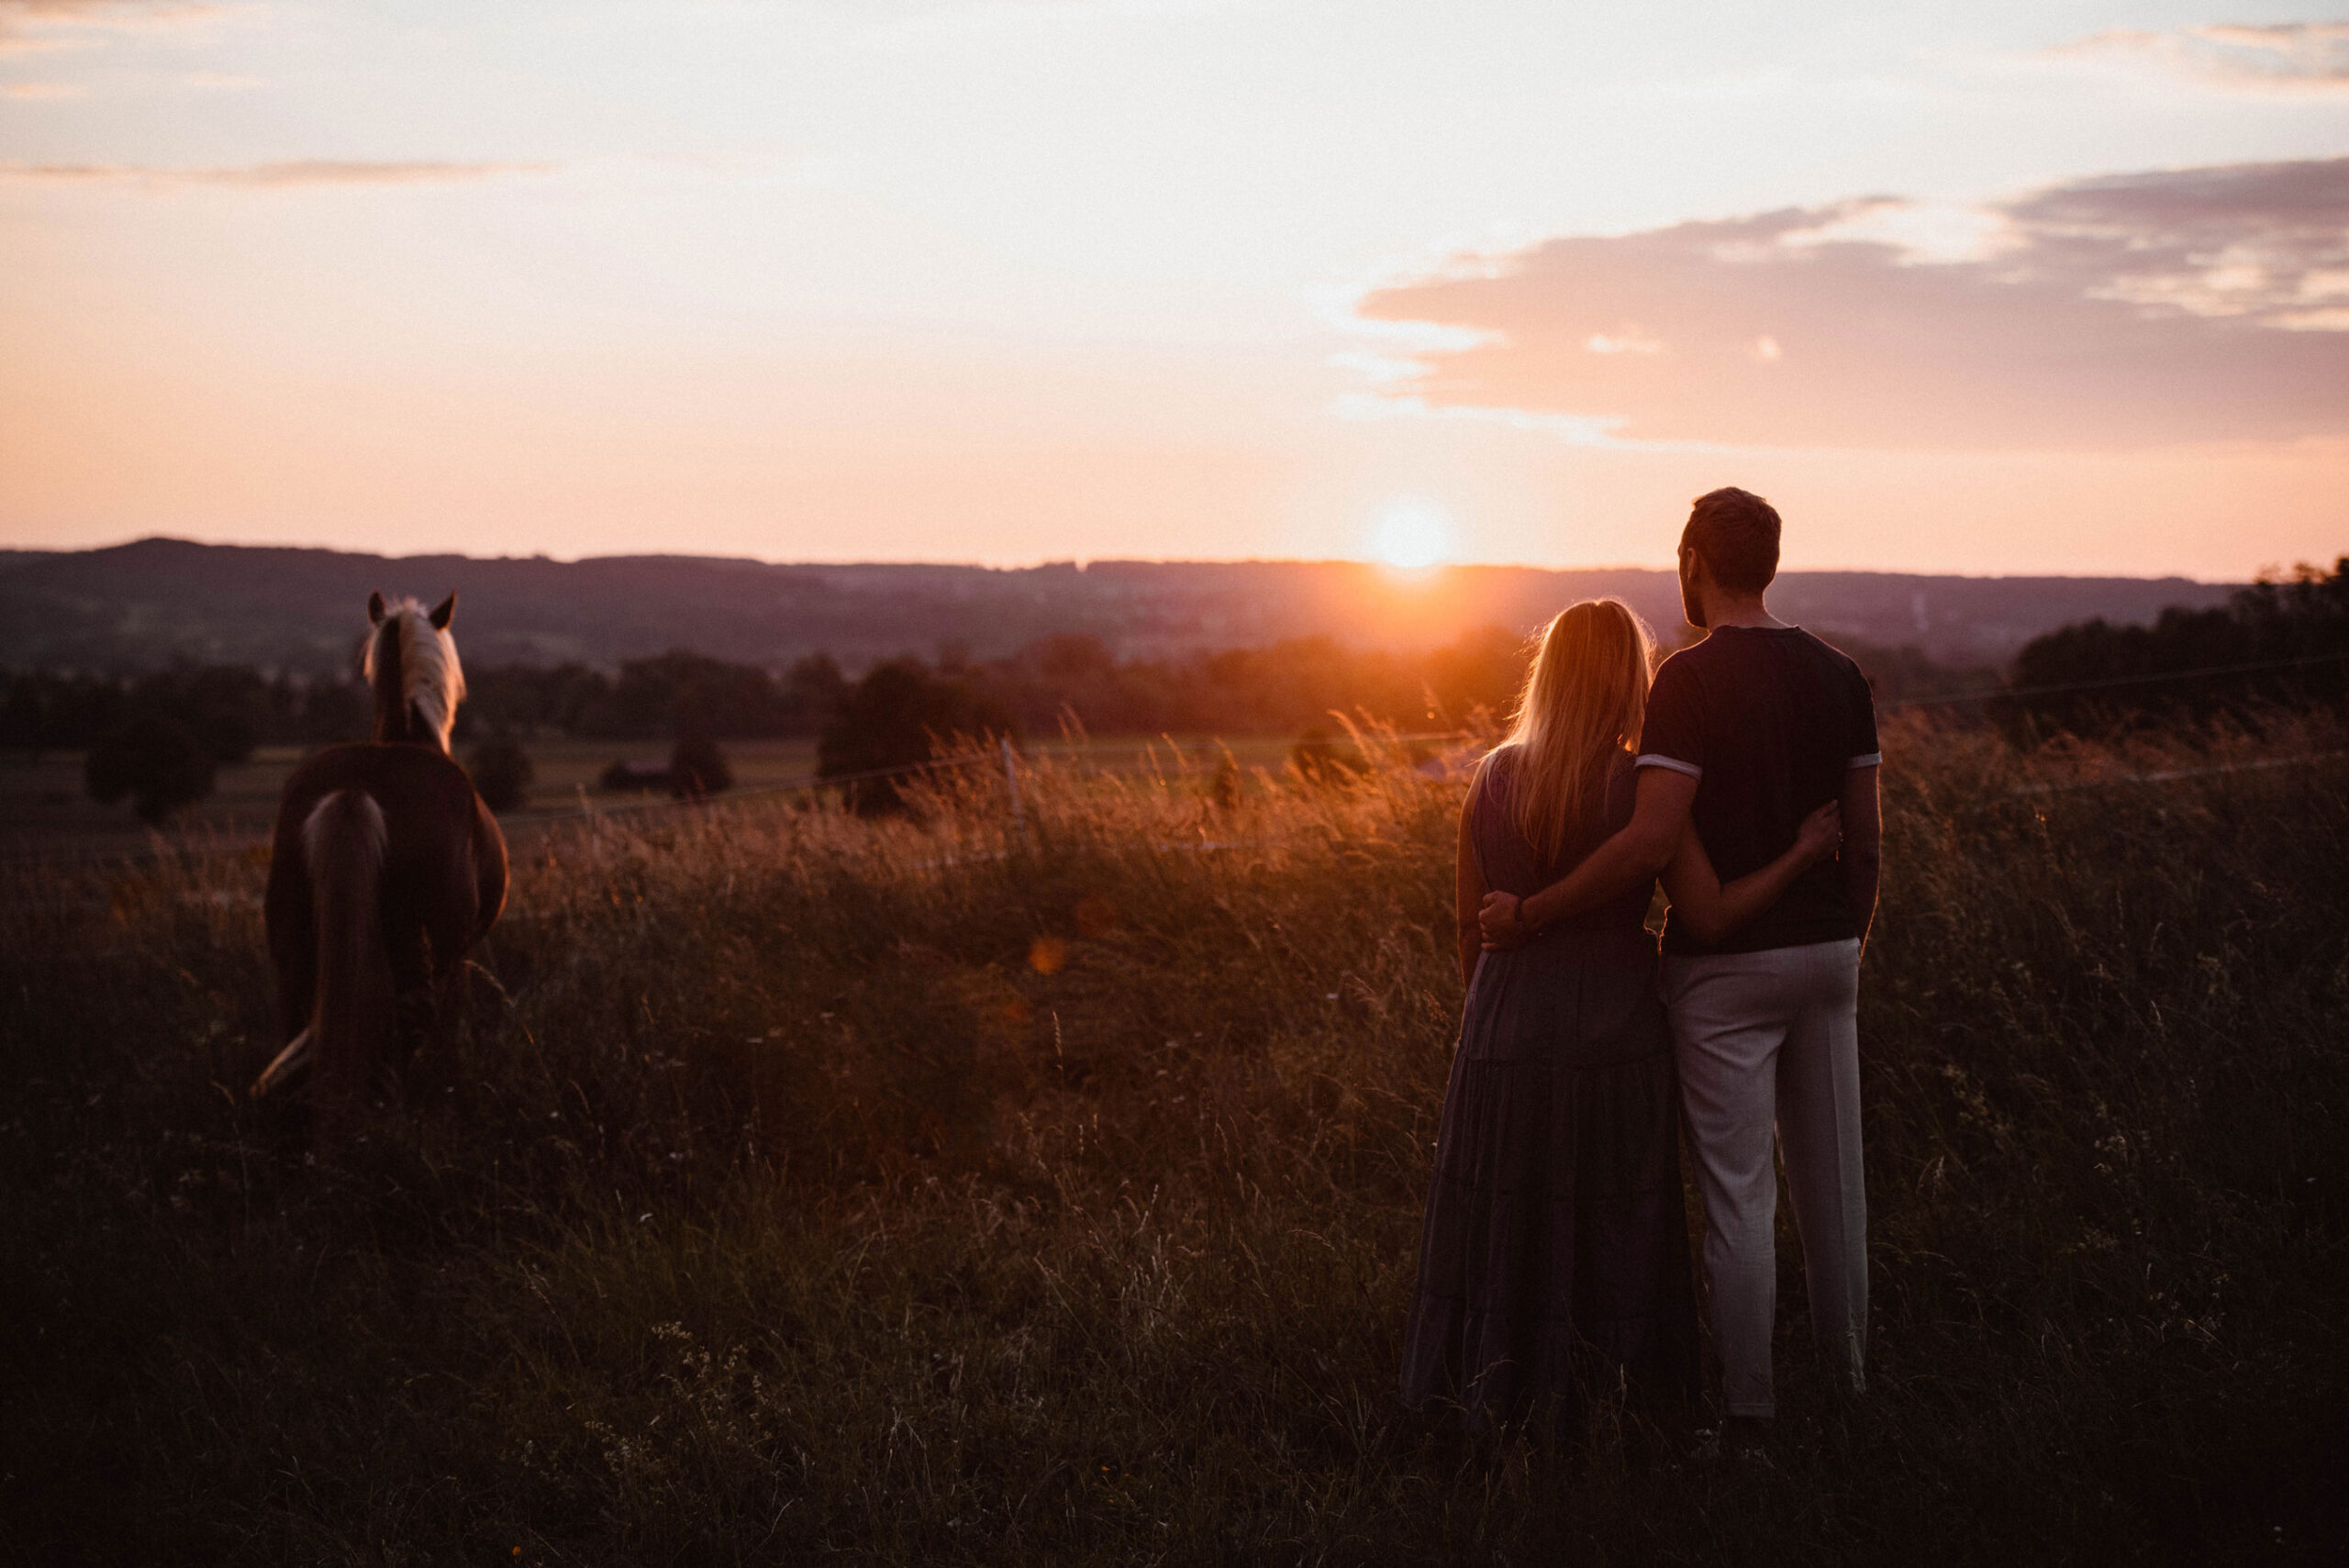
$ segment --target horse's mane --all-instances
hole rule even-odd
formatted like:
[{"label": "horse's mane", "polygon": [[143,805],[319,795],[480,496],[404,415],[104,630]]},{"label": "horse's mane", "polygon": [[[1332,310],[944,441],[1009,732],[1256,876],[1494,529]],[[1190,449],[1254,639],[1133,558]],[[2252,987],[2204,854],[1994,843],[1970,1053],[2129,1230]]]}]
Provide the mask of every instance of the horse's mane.
[{"label": "horse's mane", "polygon": [[430,731],[442,751],[447,751],[456,712],[467,691],[454,642],[447,631],[433,628],[428,611],[411,597],[388,606],[377,634],[369,640],[362,672],[372,684],[377,677],[379,658],[386,639],[395,635],[402,703]]}]

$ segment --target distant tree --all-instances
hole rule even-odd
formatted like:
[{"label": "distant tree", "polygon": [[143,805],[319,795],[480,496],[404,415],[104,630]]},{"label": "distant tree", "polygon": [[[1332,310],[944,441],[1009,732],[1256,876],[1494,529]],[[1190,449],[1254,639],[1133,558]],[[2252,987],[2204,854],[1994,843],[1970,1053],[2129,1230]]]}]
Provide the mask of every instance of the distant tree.
[{"label": "distant tree", "polygon": [[36,677],[11,673],[0,674],[0,684],[5,684],[5,695],[0,695],[0,747],[26,750],[38,755],[45,741],[40,684]]},{"label": "distant tree", "polygon": [[165,716],[180,725],[218,762],[235,764],[249,760],[273,716],[270,683],[254,669],[225,665],[184,665],[145,677],[133,686],[128,698],[133,709]]},{"label": "distant tree", "polygon": [[2339,706],[2349,699],[2349,557],[2330,572],[2304,564],[2284,580],[2266,580],[2235,591],[2221,608],[2166,608],[2151,626],[2114,626],[2100,617],[2065,627],[2028,642],[2016,659],[2009,683],[2015,694],[1993,706],[2001,724],[2019,740],[2059,729],[2094,732],[2172,717],[2201,718],[2221,712],[2252,718],[2264,710]]},{"label": "distant tree", "polygon": [[718,740],[782,735],[791,728],[791,709],[782,687],[766,671],[674,649],[659,657],[623,663],[614,694],[615,703],[630,733],[682,735],[696,729]]},{"label": "distant tree", "polygon": [[1837,633],[1827,639],[1860,667],[1878,704],[1909,699],[1926,699],[1979,693],[1996,686],[1999,679],[1997,671],[1981,665],[1955,665],[1934,661],[1917,646],[1885,647]]},{"label": "distant tree", "polygon": [[152,714],[138,716],[91,750],[85,760],[85,785],[92,797],[103,805],[115,805],[128,796],[140,820],[159,824],[176,811],[210,795],[217,769],[213,756],[178,721]]},{"label": "distant tree", "polygon": [[1024,655],[1045,678],[1057,681],[1097,680],[1113,673],[1118,662],[1113,653],[1098,637],[1083,633],[1060,633],[1041,639],[1024,651]]},{"label": "distant tree", "polygon": [[734,781],[729,762],[718,743],[706,733],[690,733],[679,739],[671,755],[668,784],[672,793],[680,799],[699,799],[730,789]]},{"label": "distant tree", "polygon": [[120,683],[91,675],[26,672],[8,676],[5,745],[26,747],[33,751],[89,748],[125,724],[129,717],[125,689]]},{"label": "distant tree", "polygon": [[[292,732],[281,738],[311,745],[365,740],[373,724],[373,694],[357,679],[312,681],[302,692],[298,717]],[[461,721],[469,708],[460,707]]]},{"label": "distant tree", "polygon": [[850,686],[838,663],[828,654],[814,654],[800,659],[790,668],[783,682],[785,698],[790,716],[791,733],[818,734]]},{"label": "distant tree", "polygon": [[[912,766],[931,761],[940,750],[960,738],[977,740],[1011,733],[1010,718],[1000,704],[963,682],[938,678],[914,658],[901,658],[875,666],[846,694],[820,735],[818,776],[826,779]],[[904,805],[897,777],[852,780],[845,788],[854,809],[866,814],[896,810]]]},{"label": "distant tree", "polygon": [[1487,627],[1467,636],[1453,647],[1436,650],[1426,657],[1423,682],[1426,721],[1449,728],[1464,724],[1480,712],[1493,724],[1512,709],[1529,664],[1526,638],[1498,627]]},{"label": "distant tree", "polygon": [[525,804],[536,769],[524,748],[510,736],[493,736],[473,751],[468,769],[477,792],[494,812],[508,812]]}]

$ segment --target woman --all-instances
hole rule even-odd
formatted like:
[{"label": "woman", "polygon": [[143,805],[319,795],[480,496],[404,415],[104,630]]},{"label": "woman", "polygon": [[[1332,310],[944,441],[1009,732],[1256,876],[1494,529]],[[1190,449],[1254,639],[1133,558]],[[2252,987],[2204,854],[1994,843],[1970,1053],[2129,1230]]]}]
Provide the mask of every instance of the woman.
[{"label": "woman", "polygon": [[[1555,881],[1631,817],[1634,744],[1642,728],[1653,653],[1647,630],[1620,601],[1597,599],[1569,606],[1542,632],[1508,738],[1480,765],[1461,814],[1458,884],[1459,958],[1469,990],[1440,1129],[1401,1384],[1407,1404],[1456,1401],[1475,1430],[1536,1413],[1571,1414],[1586,1393],[1627,1384],[1650,1396],[1686,1401],[1698,1387],[1696,1325],[1678,1156],[1678,1100],[1672,1047],[1656,985],[1657,940],[1644,927],[1652,893],[1645,887],[1548,929],[1511,951],[1482,951],[1476,910],[1489,889],[1528,895]],[[1808,819],[1795,847],[1766,868],[1722,887],[1691,833],[1664,877],[1675,907],[1703,930],[1725,933],[1763,910],[1838,837],[1831,805]]]}]

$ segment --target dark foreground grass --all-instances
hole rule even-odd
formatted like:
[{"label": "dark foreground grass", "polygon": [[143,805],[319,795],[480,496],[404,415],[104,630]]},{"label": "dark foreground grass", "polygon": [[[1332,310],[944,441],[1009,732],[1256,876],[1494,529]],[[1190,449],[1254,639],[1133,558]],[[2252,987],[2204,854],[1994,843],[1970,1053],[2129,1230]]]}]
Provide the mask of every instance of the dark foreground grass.
[{"label": "dark foreground grass", "polygon": [[125,873],[11,872],[1,927],[0,1546],[30,1562],[685,1562],[803,1560],[1160,1562],[2315,1561],[2349,1550],[2344,1114],[2349,1108],[2349,770],[2338,760],[2139,784],[2097,779],[2340,746],[2337,735],[2279,726],[2266,737],[2012,756],[1982,734],[1907,731],[1891,741],[1887,905],[1865,970],[1863,1033],[1874,1258],[1874,1392],[1855,1409],[1830,1409],[1814,1377],[1790,1236],[1782,1294],[1783,1437],[1767,1466],[1709,1462],[1685,1428],[1607,1407],[1571,1442],[1471,1442],[1395,1403],[1396,1358],[1459,989],[1448,954],[1452,786],[1396,769],[1342,787],[1227,789],[1205,764],[1131,784],[1027,779],[1024,836],[984,791],[938,804],[923,827],[760,806],[608,824],[533,848],[454,1057],[332,1169],[306,1162],[295,1113],[251,1108],[240,1090],[273,1048],[253,863],[185,862]]}]

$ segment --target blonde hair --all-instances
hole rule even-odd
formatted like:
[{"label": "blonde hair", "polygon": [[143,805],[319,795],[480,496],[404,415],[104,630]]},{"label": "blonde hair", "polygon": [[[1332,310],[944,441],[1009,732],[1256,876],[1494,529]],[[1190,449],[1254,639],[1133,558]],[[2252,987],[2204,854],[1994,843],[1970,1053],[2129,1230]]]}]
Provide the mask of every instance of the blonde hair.
[{"label": "blonde hair", "polygon": [[1554,862],[1589,806],[1588,792],[1607,788],[1607,771],[1598,766],[1615,751],[1634,749],[1643,721],[1653,650],[1652,635],[1636,615],[1619,599],[1580,601],[1556,615],[1537,636],[1535,651],[1504,744],[1519,748],[1508,806],[1513,824],[1543,863]]}]

